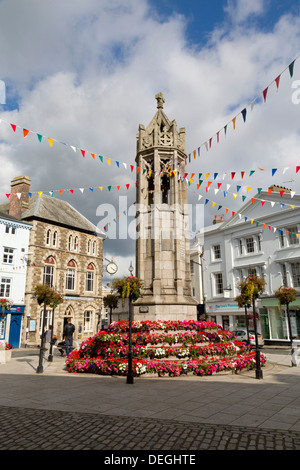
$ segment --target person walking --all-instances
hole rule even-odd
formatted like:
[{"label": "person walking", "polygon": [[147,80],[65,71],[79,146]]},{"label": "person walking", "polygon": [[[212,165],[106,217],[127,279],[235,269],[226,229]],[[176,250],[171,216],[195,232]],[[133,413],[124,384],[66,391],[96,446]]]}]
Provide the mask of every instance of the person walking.
[{"label": "person walking", "polygon": [[67,357],[69,353],[72,352],[73,340],[73,334],[75,330],[75,326],[71,323],[71,319],[69,318],[64,328],[63,333],[63,337],[65,341],[66,348],[65,349]]}]

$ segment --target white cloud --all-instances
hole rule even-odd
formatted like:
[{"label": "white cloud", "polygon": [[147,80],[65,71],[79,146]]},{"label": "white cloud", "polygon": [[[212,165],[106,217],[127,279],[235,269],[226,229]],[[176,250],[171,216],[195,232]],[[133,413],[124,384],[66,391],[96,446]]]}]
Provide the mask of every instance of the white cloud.
[{"label": "white cloud", "polygon": [[[130,171],[100,163],[98,155],[129,163],[134,163],[136,148],[136,135],[139,123],[147,125],[156,111],[155,93],[162,91],[166,97],[165,112],[172,119],[176,119],[178,127],[186,127],[188,153],[213,136],[270,83],[298,53],[300,30],[299,18],[286,15],[265,33],[252,24],[247,27],[247,20],[253,17],[266,15],[268,3],[261,1],[228,3],[227,13],[236,21],[225,22],[214,31],[208,44],[188,48],[184,34],[187,24],[182,16],[171,15],[167,21],[158,20],[145,0],[120,1],[77,0],[45,2],[6,0],[0,2],[1,79],[5,79],[20,97],[19,110],[2,112],[0,118],[96,154],[96,161],[87,153],[84,159],[80,153],[58,143],[51,148],[44,138],[41,144],[33,133],[23,140],[21,128],[14,133],[9,124],[0,123],[0,137],[4,142],[0,149],[0,165],[7,170],[0,173],[0,184],[2,195],[9,191],[9,180],[23,172],[32,178],[32,191],[66,188],[94,187],[135,182]],[[226,140],[222,134],[219,144],[213,143],[212,149],[189,167],[190,172],[245,170],[261,165],[271,168],[275,165],[293,166],[299,161],[297,153],[300,142],[298,127],[299,107],[291,102],[291,80],[286,71],[281,80],[278,92],[270,86],[266,104],[257,104],[245,124],[238,118],[235,132],[229,125]],[[98,225],[96,210],[99,204],[109,201],[118,205],[118,191],[91,192],[87,189],[82,195],[78,190],[73,196],[66,191],[61,195]],[[126,242],[106,241],[105,245],[110,253],[125,253]],[[266,186],[270,181],[257,176],[255,183]],[[296,62],[294,78],[299,78],[300,65]],[[134,189],[130,194],[130,204],[136,199]],[[195,187],[190,187],[189,197],[193,199]],[[213,213],[207,206],[208,220],[213,218]],[[224,202],[219,192],[215,199]],[[238,202],[231,199],[230,204],[235,207]],[[127,247],[134,248],[132,241],[128,241]]]}]

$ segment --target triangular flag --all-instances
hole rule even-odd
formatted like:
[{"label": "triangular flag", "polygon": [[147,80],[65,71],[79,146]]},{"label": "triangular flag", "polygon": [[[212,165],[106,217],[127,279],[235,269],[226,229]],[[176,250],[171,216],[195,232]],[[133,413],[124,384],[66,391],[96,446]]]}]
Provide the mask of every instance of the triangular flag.
[{"label": "triangular flag", "polygon": [[76,147],[74,146],[70,146],[73,150],[76,154]]},{"label": "triangular flag", "polygon": [[41,197],[43,193],[41,191],[37,193],[39,194],[40,198]]},{"label": "triangular flag", "polygon": [[20,198],[22,194],[23,193],[17,193],[18,200],[19,198],[20,200]]},{"label": "triangular flag", "polygon": [[247,187],[247,194],[252,188],[251,187]]},{"label": "triangular flag", "polygon": [[71,188],[70,191],[73,195],[74,191],[73,188],[72,190]]},{"label": "triangular flag", "polygon": [[15,124],[11,124],[11,126],[14,132],[16,131],[16,125]]},{"label": "triangular flag", "polygon": [[131,169],[131,173],[132,171],[133,173],[134,165],[130,165]]},{"label": "triangular flag", "polygon": [[41,134],[37,134],[37,136],[40,143],[42,140],[42,135]]},{"label": "triangular flag", "polygon": [[139,173],[140,169],[140,167],[137,167],[137,175]]},{"label": "triangular flag", "polygon": [[293,74],[294,66],[295,59],[289,66],[290,77],[292,78]]},{"label": "triangular flag", "polygon": [[103,163],[103,156],[100,156],[99,154],[99,158],[102,163]]},{"label": "triangular flag", "polygon": [[49,138],[48,137],[48,141],[51,148],[53,144],[53,139]]},{"label": "triangular flag", "polygon": [[235,172],[231,172],[231,178],[233,179],[235,175]]},{"label": "triangular flag", "polygon": [[109,158],[107,158],[107,162],[109,166],[111,163],[111,159]]},{"label": "triangular flag", "polygon": [[84,188],[79,188],[79,189],[81,192],[82,194],[84,192]]},{"label": "triangular flag", "polygon": [[6,194],[6,196],[9,200],[10,197],[10,194]]},{"label": "triangular flag", "polygon": [[256,199],[254,198],[251,199],[253,205],[253,203],[254,203]]},{"label": "triangular flag", "polygon": [[120,162],[116,161],[116,164],[119,169],[119,163]]},{"label": "triangular flag", "polygon": [[93,153],[91,153],[92,158],[95,159],[95,154]]},{"label": "triangular flag", "polygon": [[277,169],[272,169],[272,176],[276,173]]},{"label": "triangular flag", "polygon": [[26,138],[29,132],[29,130],[25,129],[23,129],[23,134],[24,138]]},{"label": "triangular flag", "polygon": [[279,86],[280,76],[280,74],[275,80],[277,88],[278,91]]},{"label": "triangular flag", "polygon": [[296,173],[300,170],[300,166],[296,166]]},{"label": "triangular flag", "polygon": [[59,193],[62,194],[63,192],[62,188],[60,191],[59,189]]},{"label": "triangular flag", "polygon": [[236,117],[235,116],[232,120],[233,124],[233,130],[235,130]]},{"label": "triangular flag", "polygon": [[266,102],[267,93],[268,91],[268,86],[263,92],[264,103],[265,102]]},{"label": "triangular flag", "polygon": [[272,193],[273,189],[271,188],[269,188],[268,191],[268,195],[270,195]]},{"label": "triangular flag", "polygon": [[93,193],[94,188],[93,187],[89,187],[90,191],[92,191]]},{"label": "triangular flag", "polygon": [[243,179],[245,172],[246,171],[241,171],[241,178]]},{"label": "triangular flag", "polygon": [[81,149],[80,149],[83,157],[85,157],[85,150]]},{"label": "triangular flag", "polygon": [[281,196],[282,197],[284,193],[284,190],[280,190],[282,191],[279,191]]},{"label": "triangular flag", "polygon": [[262,207],[265,203],[265,200],[261,200]]},{"label": "triangular flag", "polygon": [[104,188],[99,186],[99,188],[102,192],[103,189]]},{"label": "triangular flag", "polygon": [[120,188],[120,185],[117,185],[117,190],[121,189]]},{"label": "triangular flag", "polygon": [[249,176],[252,176],[255,172],[255,170],[251,170]]},{"label": "triangular flag", "polygon": [[259,195],[261,193],[262,189],[263,188],[257,188]]},{"label": "triangular flag", "polygon": [[110,191],[111,190],[111,186],[108,186],[108,190]]},{"label": "triangular flag", "polygon": [[246,115],[247,111],[245,107],[241,112],[243,117],[244,123],[246,120]]},{"label": "triangular flag", "polygon": [[126,187],[128,191],[130,185],[128,184],[126,184]]}]

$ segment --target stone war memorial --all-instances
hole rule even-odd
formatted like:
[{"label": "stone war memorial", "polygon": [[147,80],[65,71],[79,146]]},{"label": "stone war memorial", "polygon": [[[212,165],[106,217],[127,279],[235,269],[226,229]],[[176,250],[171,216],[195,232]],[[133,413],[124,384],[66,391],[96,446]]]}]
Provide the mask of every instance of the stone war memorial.
[{"label": "stone war memorial", "polygon": [[[197,302],[193,299],[191,286],[187,202],[187,190],[185,176],[186,155],[185,150],[185,131],[182,127],[178,132],[175,120],[171,122],[163,111],[164,99],[160,92],[156,97],[158,110],[147,128],[140,124],[137,136],[137,165],[140,169],[137,181],[137,208],[136,269],[137,277],[143,281],[142,295],[132,303],[133,321],[117,321],[110,324],[107,331],[101,331],[81,344],[79,349],[70,353],[66,361],[67,370],[72,373],[90,373],[102,375],[129,375],[129,371],[134,376],[169,376],[176,377],[188,375],[206,376],[215,373],[226,373],[252,369],[256,368],[256,354],[247,343],[236,341],[232,332],[224,330],[216,323],[197,320]],[[262,355],[260,365],[264,365],[266,358]],[[126,383],[133,383],[132,378]]]}]

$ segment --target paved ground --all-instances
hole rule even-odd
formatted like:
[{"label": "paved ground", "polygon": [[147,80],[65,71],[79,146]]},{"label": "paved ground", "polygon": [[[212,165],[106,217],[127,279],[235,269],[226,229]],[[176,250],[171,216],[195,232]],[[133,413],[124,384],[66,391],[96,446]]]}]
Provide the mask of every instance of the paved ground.
[{"label": "paved ground", "polygon": [[209,377],[199,377],[191,376],[176,378],[141,377],[134,380],[134,384],[126,384],[126,377],[106,377],[91,375],[69,374],[64,367],[64,359],[55,354],[53,363],[44,362],[44,373],[36,373],[38,362],[38,352],[33,350],[15,350],[11,362],[0,365],[0,450],[103,450],[102,458],[116,458],[123,455],[132,456],[138,451],[143,451],[138,462],[125,462],[132,466],[145,465],[150,454],[168,451],[176,452],[183,459],[182,453],[201,461],[200,450],[300,450],[300,366],[291,368],[291,358],[286,349],[267,349],[268,364],[263,370],[263,380],[256,379],[254,371],[238,374],[219,374]]}]

